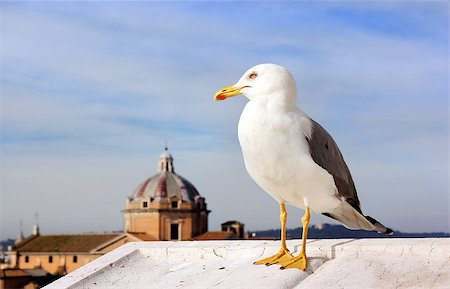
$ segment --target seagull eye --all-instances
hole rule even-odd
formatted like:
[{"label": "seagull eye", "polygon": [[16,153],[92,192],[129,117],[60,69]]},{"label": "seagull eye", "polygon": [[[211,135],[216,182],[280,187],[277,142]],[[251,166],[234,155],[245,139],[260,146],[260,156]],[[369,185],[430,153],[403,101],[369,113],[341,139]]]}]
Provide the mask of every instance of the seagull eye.
[{"label": "seagull eye", "polygon": [[252,72],[249,76],[250,79],[255,79],[257,77],[257,73],[256,72]]}]

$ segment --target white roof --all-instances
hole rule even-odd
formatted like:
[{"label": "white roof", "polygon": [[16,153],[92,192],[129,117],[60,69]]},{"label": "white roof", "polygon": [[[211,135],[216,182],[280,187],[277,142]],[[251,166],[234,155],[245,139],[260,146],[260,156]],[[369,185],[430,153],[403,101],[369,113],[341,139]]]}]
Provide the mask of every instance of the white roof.
[{"label": "white roof", "polygon": [[[291,288],[421,288],[450,288],[450,238],[396,239],[348,239],[308,240],[307,250],[309,265],[305,272],[295,269],[280,270],[278,266],[252,265],[253,261],[273,254],[279,250],[279,241],[195,241],[173,242],[149,242],[129,243],[97,259],[83,267],[50,284],[46,289],[112,288],[193,288],[253,288],[276,289]],[[301,240],[288,240],[288,246],[290,250],[297,253]]]}]

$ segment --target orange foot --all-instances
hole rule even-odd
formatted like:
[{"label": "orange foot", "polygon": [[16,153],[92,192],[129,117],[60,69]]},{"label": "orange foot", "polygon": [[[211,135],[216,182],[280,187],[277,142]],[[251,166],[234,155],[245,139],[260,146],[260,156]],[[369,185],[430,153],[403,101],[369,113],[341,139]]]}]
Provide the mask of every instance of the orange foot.
[{"label": "orange foot", "polygon": [[291,259],[284,262],[279,262],[281,266],[280,270],[281,269],[295,268],[297,269],[304,270],[302,271],[306,270],[307,264],[307,258],[305,254],[306,253],[301,252],[299,256],[291,258]]},{"label": "orange foot", "polygon": [[294,258],[290,253],[289,250],[285,249],[282,248],[278,253],[274,255],[257,261],[252,264],[258,265],[262,265],[263,264],[269,266],[277,263],[284,262],[285,262]]}]

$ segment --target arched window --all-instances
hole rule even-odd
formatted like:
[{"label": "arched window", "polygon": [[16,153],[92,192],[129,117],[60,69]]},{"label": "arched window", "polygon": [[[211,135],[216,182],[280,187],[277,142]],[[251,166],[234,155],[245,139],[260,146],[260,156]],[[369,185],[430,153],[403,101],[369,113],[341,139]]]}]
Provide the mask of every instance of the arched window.
[{"label": "arched window", "polygon": [[25,256],[25,263],[29,263],[29,256]]},{"label": "arched window", "polygon": [[49,256],[48,261],[50,263],[54,262],[53,261],[53,256]]},{"label": "arched window", "polygon": [[77,256],[73,256],[73,263],[77,263],[78,259],[77,261]]}]

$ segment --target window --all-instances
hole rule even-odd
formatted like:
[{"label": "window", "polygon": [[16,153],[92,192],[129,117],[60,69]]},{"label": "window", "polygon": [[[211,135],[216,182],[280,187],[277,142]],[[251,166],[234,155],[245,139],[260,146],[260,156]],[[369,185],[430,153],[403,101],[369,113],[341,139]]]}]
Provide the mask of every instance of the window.
[{"label": "window", "polygon": [[78,259],[77,261],[77,256],[73,256],[73,263],[77,263]]},{"label": "window", "polygon": [[25,256],[25,263],[29,263],[29,256]]},{"label": "window", "polygon": [[171,204],[171,208],[178,208],[178,201],[172,201]]},{"label": "window", "polygon": [[53,256],[49,256],[48,261],[50,263],[54,262],[53,261]]},{"label": "window", "polygon": [[148,207],[148,202],[146,201],[143,202],[143,207],[146,208]]},{"label": "window", "polygon": [[170,240],[179,240],[179,224],[171,224],[170,227]]}]

